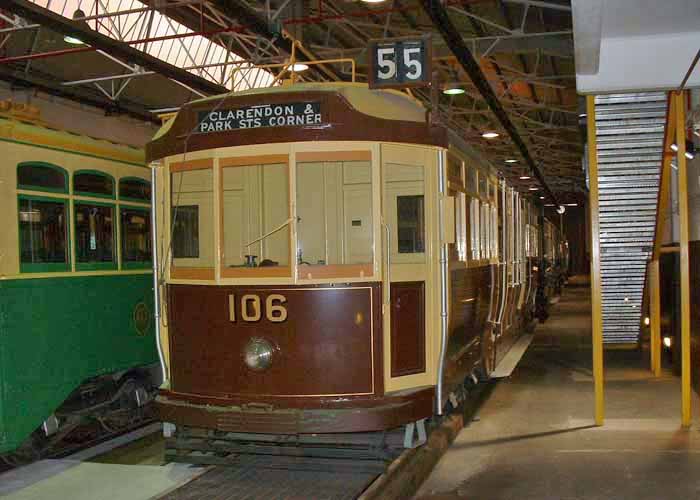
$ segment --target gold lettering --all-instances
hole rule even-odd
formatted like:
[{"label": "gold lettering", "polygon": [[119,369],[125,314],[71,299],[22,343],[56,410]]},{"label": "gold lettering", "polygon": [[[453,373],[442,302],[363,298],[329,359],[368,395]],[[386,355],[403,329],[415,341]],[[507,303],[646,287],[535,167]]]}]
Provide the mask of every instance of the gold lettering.
[{"label": "gold lettering", "polygon": [[[261,301],[259,296],[250,294],[251,295],[244,295],[241,299],[241,315],[243,320],[247,322],[258,322],[261,318]],[[250,316],[248,304],[252,304],[253,314]]]},{"label": "gold lettering", "polygon": [[269,294],[266,300],[266,317],[271,322],[284,322],[287,318],[288,315],[287,310],[283,305],[288,300],[282,294]]}]

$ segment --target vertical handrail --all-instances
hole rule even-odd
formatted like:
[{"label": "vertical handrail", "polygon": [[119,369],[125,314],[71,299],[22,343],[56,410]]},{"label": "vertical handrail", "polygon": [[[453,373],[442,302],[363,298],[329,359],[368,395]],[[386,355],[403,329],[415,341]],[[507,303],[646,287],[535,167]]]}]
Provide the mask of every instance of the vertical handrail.
[{"label": "vertical handrail", "polygon": [[436,412],[439,416],[443,414],[442,406],[443,396],[443,380],[447,347],[448,314],[447,271],[448,262],[447,255],[447,243],[443,242],[445,218],[443,198],[446,192],[445,179],[446,150],[438,150],[438,188],[439,192],[438,215],[438,223],[440,278],[440,298],[441,340],[440,355],[438,369],[438,377],[436,391]]},{"label": "vertical handrail", "polygon": [[600,262],[600,234],[598,174],[597,153],[595,96],[589,95],[587,99],[587,123],[589,166],[589,197],[591,232],[591,275],[593,347],[592,345],[595,404],[595,425],[602,426],[604,422],[603,340],[602,297],[601,267]]},{"label": "vertical handrail", "polygon": [[389,306],[391,302],[391,231],[390,225],[385,222],[384,224],[385,232],[385,257],[384,261],[385,271],[385,284],[384,303]]},{"label": "vertical handrail", "polygon": [[157,230],[158,226],[157,221],[157,164],[151,164],[151,234],[152,256],[153,280],[154,308],[154,315],[155,327],[154,332],[161,370],[162,378],[162,383],[166,383],[168,378],[167,373],[167,369],[161,339],[161,310],[160,297],[159,266],[157,238]]}]

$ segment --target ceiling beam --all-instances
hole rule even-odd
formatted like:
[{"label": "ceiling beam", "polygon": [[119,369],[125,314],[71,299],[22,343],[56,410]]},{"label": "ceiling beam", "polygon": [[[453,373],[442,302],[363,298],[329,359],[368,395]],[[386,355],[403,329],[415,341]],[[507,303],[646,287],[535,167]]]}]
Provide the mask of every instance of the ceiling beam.
[{"label": "ceiling beam", "polygon": [[68,35],[79,39],[89,45],[119,58],[177,81],[206,94],[211,95],[229,92],[227,88],[188,72],[166,62],[95,31],[60,15],[54,13],[27,0],[3,0],[3,9],[13,13],[31,22],[37,23],[63,35]]},{"label": "ceiling beam", "polygon": [[542,172],[531,156],[525,143],[486,78],[479,65],[468,48],[459,32],[449,18],[447,11],[439,0],[420,0],[421,5],[461,65],[483,97],[487,104],[520,152],[526,163],[539,181],[545,194],[553,203],[557,204],[556,197],[549,187]]}]

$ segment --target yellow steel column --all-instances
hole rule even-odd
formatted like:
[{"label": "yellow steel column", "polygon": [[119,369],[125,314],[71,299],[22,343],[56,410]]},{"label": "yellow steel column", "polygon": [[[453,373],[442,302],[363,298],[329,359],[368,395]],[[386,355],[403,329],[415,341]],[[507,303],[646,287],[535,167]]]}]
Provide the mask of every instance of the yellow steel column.
[{"label": "yellow steel column", "polygon": [[656,377],[660,377],[661,365],[661,343],[660,326],[661,322],[660,313],[660,283],[659,260],[651,260],[649,267],[649,288],[650,292],[649,303],[651,326],[650,344],[651,358],[651,370]]},{"label": "yellow steel column", "polygon": [[682,388],[682,426],[687,427],[691,425],[691,392],[690,339],[690,291],[689,268],[689,253],[688,248],[689,232],[687,184],[687,164],[685,156],[685,105],[683,92],[673,92],[673,98],[675,102],[676,137],[677,151],[679,215],[680,223],[680,267],[679,271],[681,295],[681,352],[682,372],[681,376]]},{"label": "yellow steel column", "polygon": [[589,198],[591,233],[592,238],[591,247],[591,283],[592,305],[592,342],[594,387],[595,397],[595,424],[601,426],[604,422],[603,335],[600,260],[599,215],[598,173],[597,156],[597,148],[595,118],[595,97],[588,95],[587,100],[588,161],[589,169]]}]

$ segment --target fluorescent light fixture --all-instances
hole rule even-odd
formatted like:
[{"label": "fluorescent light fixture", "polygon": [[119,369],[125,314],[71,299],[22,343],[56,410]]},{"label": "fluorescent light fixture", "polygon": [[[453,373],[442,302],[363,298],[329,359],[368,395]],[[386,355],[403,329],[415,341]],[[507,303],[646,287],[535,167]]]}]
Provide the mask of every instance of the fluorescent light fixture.
[{"label": "fluorescent light fixture", "polygon": [[530,187],[529,190],[532,191],[536,191],[540,189],[537,187]]},{"label": "fluorescent light fixture", "polygon": [[484,132],[482,135],[482,137],[488,139],[492,139],[500,136],[498,135],[501,135],[496,132],[490,131],[488,132]]},{"label": "fluorescent light fixture", "polygon": [[575,207],[579,205],[576,203],[568,203],[564,205],[570,207]]},{"label": "fluorescent light fixture", "polygon": [[505,163],[515,163],[519,160],[515,159],[507,159],[506,158]]},{"label": "fluorescent light fixture", "polygon": [[[689,152],[686,148],[685,156],[687,159],[692,160],[694,159],[694,154]],[[672,145],[671,143],[670,149],[675,152],[678,152],[678,147],[674,142]]]},{"label": "fluorescent light fixture", "polygon": [[301,63],[296,63],[291,66],[291,71],[296,72],[301,72],[305,71],[309,69],[309,66],[305,64]]},{"label": "fluorescent light fixture", "polygon": [[545,196],[540,196],[539,199],[544,200],[545,198]]},{"label": "fluorescent light fixture", "polygon": [[666,348],[671,348],[672,342],[672,338],[670,337],[664,337],[663,339],[663,343]]},{"label": "fluorescent light fixture", "polygon": [[443,94],[448,95],[460,95],[465,93],[465,89],[458,87],[452,87],[450,88],[446,88],[443,90]]},{"label": "fluorescent light fixture", "polygon": [[376,3],[381,3],[385,1],[386,0],[360,0],[365,3],[371,3],[369,4]]},{"label": "fluorescent light fixture", "polygon": [[548,207],[554,207],[554,204],[546,204],[543,206]]},{"label": "fluorescent light fixture", "polygon": [[672,144],[671,144],[670,148],[675,152],[679,151],[678,150],[678,146],[674,143]]},{"label": "fluorescent light fixture", "polygon": [[527,180],[531,179],[531,177],[526,175],[524,175],[519,177],[521,181],[522,180]]},{"label": "fluorescent light fixture", "polygon": [[83,45],[84,43],[80,39],[67,35],[62,39],[67,43],[73,45]]}]

